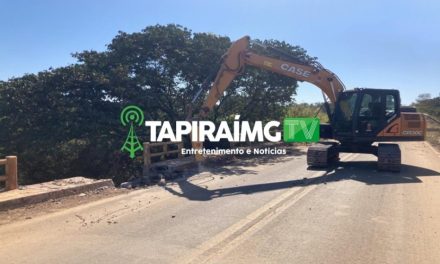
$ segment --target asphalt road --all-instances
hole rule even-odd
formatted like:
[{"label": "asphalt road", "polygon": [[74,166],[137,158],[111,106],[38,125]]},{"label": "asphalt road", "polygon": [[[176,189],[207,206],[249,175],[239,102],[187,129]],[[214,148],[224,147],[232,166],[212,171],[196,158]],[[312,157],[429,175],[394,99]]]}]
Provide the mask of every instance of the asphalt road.
[{"label": "asphalt road", "polygon": [[10,224],[0,226],[0,263],[440,263],[440,155],[423,142],[401,144],[404,164],[401,173],[378,172],[375,168],[375,157],[361,154],[344,154],[339,165],[328,171],[306,170],[304,152],[300,149],[282,157],[241,160],[197,174],[187,180],[147,189],[143,189]]}]

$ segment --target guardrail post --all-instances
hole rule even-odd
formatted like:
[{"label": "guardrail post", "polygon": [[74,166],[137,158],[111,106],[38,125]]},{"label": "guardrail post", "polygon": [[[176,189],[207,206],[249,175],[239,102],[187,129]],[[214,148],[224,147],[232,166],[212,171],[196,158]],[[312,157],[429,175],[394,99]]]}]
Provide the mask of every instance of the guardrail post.
[{"label": "guardrail post", "polygon": [[15,156],[7,156],[6,159],[6,164],[5,168],[6,176],[6,182],[5,184],[6,190],[13,190],[18,188],[18,184],[17,165],[17,157]]},{"label": "guardrail post", "polygon": [[150,143],[148,142],[144,142],[143,145],[144,150],[143,151],[143,178],[147,181],[148,185],[151,181],[149,173],[151,162],[151,156]]},{"label": "guardrail post", "polygon": [[164,143],[163,148],[163,160],[166,160],[167,159],[168,149],[168,143]]},{"label": "guardrail post", "polygon": [[182,158],[182,153],[183,143],[181,142],[177,144],[178,148],[178,158]]}]

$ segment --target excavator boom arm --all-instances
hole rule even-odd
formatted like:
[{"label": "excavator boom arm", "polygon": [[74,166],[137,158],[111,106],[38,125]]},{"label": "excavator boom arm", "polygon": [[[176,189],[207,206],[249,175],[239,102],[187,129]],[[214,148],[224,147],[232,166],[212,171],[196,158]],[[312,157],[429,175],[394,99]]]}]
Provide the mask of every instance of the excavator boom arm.
[{"label": "excavator boom arm", "polygon": [[336,75],[327,69],[285,61],[261,55],[256,54],[249,50],[249,37],[246,36],[233,43],[226,53],[223,57],[221,66],[201,110],[199,117],[205,117],[218,101],[230,84],[244,69],[246,65],[248,65],[268,70],[294,79],[311,83],[320,88],[322,91],[332,103],[336,102],[337,95],[345,89],[343,84]]}]

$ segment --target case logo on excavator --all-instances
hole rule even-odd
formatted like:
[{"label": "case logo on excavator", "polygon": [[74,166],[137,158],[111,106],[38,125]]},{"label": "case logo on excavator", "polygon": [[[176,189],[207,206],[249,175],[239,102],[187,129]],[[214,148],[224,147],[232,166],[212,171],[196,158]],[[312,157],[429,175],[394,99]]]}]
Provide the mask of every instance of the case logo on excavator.
[{"label": "case logo on excavator", "polygon": [[281,69],[285,71],[291,72],[297,75],[302,76],[307,78],[308,77],[311,75],[311,72],[303,69],[299,67],[292,66],[286,63],[280,65]]},{"label": "case logo on excavator", "polygon": [[404,130],[403,132],[402,130],[402,135],[411,136],[423,136],[423,132],[422,131],[408,130]]}]

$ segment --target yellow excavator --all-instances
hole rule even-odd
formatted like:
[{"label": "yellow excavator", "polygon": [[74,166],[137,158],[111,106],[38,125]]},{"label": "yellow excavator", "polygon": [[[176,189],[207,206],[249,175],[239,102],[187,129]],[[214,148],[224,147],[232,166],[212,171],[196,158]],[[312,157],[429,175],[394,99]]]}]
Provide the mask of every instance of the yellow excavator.
[{"label": "yellow excavator", "polygon": [[[400,103],[400,95],[398,90],[388,89],[355,88],[354,90],[345,90],[345,86],[335,74],[318,63],[309,63],[300,61],[288,54],[281,55],[282,59],[278,59],[257,54],[250,48],[250,38],[246,36],[234,42],[222,58],[221,65],[198,115],[198,119],[205,118],[235,78],[244,71],[246,66],[251,66],[263,69],[301,81],[309,82],[321,89],[324,99],[324,104],[329,120],[329,124],[320,124],[320,136],[324,139],[333,139],[333,141],[327,141],[314,144],[309,147],[307,153],[307,162],[310,167],[325,167],[338,160],[340,152],[372,154],[378,156],[378,169],[390,171],[400,171],[401,159],[401,152],[398,144],[392,143],[383,143],[375,144],[375,142],[406,141],[423,141],[426,133],[426,121],[423,114],[415,112],[415,109],[401,108]],[[193,142],[193,148],[202,148],[202,142]],[[196,99],[201,93],[197,93]]]}]

